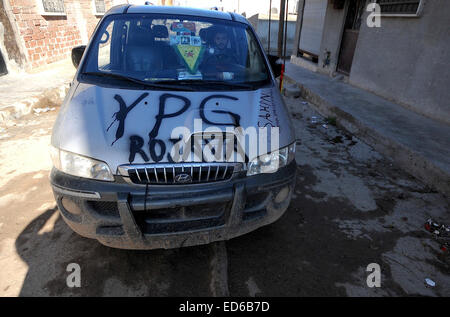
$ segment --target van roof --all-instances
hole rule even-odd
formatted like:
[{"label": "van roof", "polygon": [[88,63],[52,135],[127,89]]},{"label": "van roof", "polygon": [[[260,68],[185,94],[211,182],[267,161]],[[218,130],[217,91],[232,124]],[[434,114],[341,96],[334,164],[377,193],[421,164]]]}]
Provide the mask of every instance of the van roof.
[{"label": "van roof", "polygon": [[105,15],[116,14],[139,13],[149,13],[181,15],[195,16],[213,18],[217,19],[238,21],[239,22],[249,24],[249,22],[241,15],[235,13],[225,12],[214,10],[208,10],[188,7],[172,6],[165,6],[143,5],[133,5],[125,4],[123,5],[115,6],[110,9]]}]

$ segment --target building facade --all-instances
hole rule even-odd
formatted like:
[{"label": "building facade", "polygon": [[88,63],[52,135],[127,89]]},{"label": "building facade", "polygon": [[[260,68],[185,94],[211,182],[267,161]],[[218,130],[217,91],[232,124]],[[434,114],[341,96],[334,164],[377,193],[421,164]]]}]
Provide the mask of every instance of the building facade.
[{"label": "building facade", "polygon": [[376,0],[381,9],[380,24],[376,25],[373,13],[368,6],[374,0],[300,0],[292,62],[308,69],[331,76],[342,75],[349,83],[394,101],[418,113],[446,123],[450,123],[450,90],[448,84],[450,77],[450,68],[447,60],[450,52],[450,8],[447,0]]},{"label": "building facade", "polygon": [[71,48],[77,45],[86,44],[100,18],[113,4],[113,0],[0,0],[2,11],[0,15],[0,21],[3,27],[3,38],[1,50],[4,59],[8,67],[14,69],[19,68],[27,70],[46,65],[67,58],[70,54]]}]

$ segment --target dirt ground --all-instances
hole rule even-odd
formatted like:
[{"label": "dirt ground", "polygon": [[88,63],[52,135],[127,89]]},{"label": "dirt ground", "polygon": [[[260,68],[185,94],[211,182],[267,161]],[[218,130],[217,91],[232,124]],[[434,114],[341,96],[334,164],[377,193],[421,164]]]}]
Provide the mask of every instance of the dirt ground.
[{"label": "dirt ground", "polygon": [[[52,125],[56,117],[56,112],[29,115],[10,127],[0,127],[0,246],[0,296],[218,296],[222,295],[239,296],[404,296],[409,295],[450,296],[450,276],[449,255],[440,250],[440,242],[431,234],[424,230],[424,223],[429,218],[449,224],[449,200],[395,167],[392,163],[359,140],[339,130],[316,113],[301,99],[286,98],[297,133],[297,151],[298,177],[294,197],[286,214],[277,222],[246,235],[226,242],[172,250],[132,251],[112,249],[73,233],[58,214],[48,179],[51,164],[48,153]],[[81,268],[81,288],[69,288],[66,284],[68,263],[78,263]],[[368,288],[366,281],[369,272],[365,270],[371,262],[381,266],[381,288]],[[430,278],[436,283],[436,287],[426,287],[425,278]]]}]

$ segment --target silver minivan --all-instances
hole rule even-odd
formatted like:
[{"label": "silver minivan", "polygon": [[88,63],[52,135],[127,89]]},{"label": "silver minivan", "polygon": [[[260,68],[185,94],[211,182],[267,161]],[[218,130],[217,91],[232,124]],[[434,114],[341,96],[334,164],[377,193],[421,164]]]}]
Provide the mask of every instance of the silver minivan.
[{"label": "silver minivan", "polygon": [[281,70],[275,58],[266,55],[249,22],[238,14],[188,8],[122,5],[110,9],[100,21],[88,45],[73,48],[72,61],[78,69],[54,126],[51,142],[52,170],[50,178],[55,198],[63,219],[77,233],[111,247],[133,249],[173,248],[203,244],[233,238],[273,222],[280,218],[289,206],[296,178],[295,138],[288,112],[277,86],[276,78]]}]

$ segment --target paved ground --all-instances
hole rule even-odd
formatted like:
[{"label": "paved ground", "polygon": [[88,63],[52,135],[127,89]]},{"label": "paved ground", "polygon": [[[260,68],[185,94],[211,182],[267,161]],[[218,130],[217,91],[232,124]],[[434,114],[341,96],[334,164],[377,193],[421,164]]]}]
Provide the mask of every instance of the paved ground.
[{"label": "paved ground", "polygon": [[[422,226],[429,217],[449,223],[449,200],[441,194],[434,192],[400,170],[359,140],[338,131],[331,125],[323,126],[322,118],[316,114],[300,99],[287,99],[295,124],[298,141],[296,157],[299,171],[295,195],[288,211],[278,222],[236,239],[223,243],[172,250],[140,251],[129,251],[106,248],[95,241],[80,237],[71,231],[58,214],[48,182],[50,163],[47,152],[52,124],[56,116],[55,112],[26,116],[16,125],[4,129],[0,135],[0,268],[0,296],[33,295],[68,296],[107,295],[204,296],[217,295],[248,296],[358,296],[415,295],[450,296],[450,275],[449,256],[439,249],[439,244]],[[371,289],[366,286],[366,266],[371,263],[379,263],[382,272],[381,287]],[[81,288],[66,287],[67,265],[74,262],[81,266]],[[426,277],[436,281],[436,288],[427,288],[423,282]]]},{"label": "paved ground", "polygon": [[333,116],[338,118],[340,126],[358,136],[381,153],[393,159],[397,166],[450,197],[450,128],[450,124],[425,117],[407,108],[360,88],[347,84],[343,81],[318,73],[309,70],[291,63],[286,63],[286,81],[295,82],[301,91],[301,95],[313,103],[316,109],[325,116]]}]

